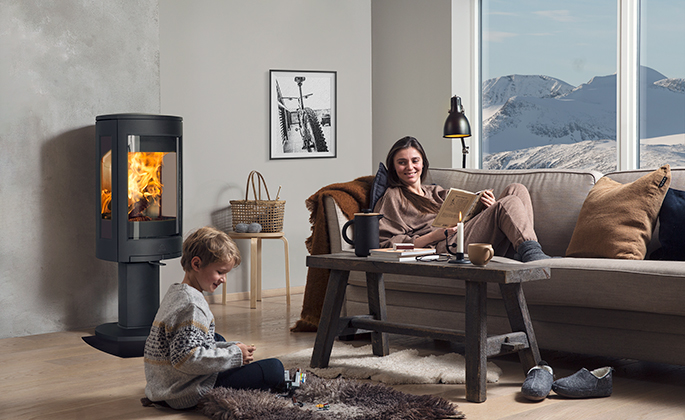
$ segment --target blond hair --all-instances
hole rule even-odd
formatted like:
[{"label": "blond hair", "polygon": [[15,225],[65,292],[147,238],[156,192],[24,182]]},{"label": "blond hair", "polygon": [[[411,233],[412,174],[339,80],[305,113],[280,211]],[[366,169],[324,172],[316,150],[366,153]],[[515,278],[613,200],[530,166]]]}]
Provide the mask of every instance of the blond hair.
[{"label": "blond hair", "polygon": [[211,226],[205,226],[194,231],[184,240],[182,250],[181,264],[185,272],[193,271],[191,261],[196,256],[200,258],[202,267],[215,262],[232,262],[234,267],[238,266],[241,262],[241,254],[236,244],[226,233]]}]

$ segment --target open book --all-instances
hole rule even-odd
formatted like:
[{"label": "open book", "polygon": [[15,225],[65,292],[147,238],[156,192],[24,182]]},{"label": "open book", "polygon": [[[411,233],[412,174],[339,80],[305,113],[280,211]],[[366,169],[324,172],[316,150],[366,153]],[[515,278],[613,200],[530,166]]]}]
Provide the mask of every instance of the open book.
[{"label": "open book", "polygon": [[484,204],[479,200],[486,190],[483,190],[476,193],[464,190],[454,188],[450,188],[444,201],[435,219],[431,225],[435,227],[442,227],[446,228],[456,226],[460,221],[459,219],[460,211],[462,215],[461,222],[465,222],[480,212],[484,208]]}]

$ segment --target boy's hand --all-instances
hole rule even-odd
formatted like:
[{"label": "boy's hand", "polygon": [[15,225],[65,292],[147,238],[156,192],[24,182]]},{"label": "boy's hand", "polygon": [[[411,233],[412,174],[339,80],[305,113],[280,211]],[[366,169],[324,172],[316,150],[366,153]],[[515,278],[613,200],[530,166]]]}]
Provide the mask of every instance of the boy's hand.
[{"label": "boy's hand", "polygon": [[244,365],[249,363],[254,360],[254,358],[253,354],[256,349],[257,348],[253,345],[248,346],[242,343],[237,343],[237,345],[241,350],[243,357],[243,363]]}]

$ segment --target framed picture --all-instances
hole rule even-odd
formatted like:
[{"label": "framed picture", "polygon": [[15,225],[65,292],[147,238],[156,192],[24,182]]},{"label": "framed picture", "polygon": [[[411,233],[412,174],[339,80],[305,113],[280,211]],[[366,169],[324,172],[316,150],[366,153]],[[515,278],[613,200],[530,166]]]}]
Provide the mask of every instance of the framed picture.
[{"label": "framed picture", "polygon": [[337,147],[336,129],[337,125],[336,112],[336,71],[304,71],[270,70],[270,159],[313,158],[335,158]]}]

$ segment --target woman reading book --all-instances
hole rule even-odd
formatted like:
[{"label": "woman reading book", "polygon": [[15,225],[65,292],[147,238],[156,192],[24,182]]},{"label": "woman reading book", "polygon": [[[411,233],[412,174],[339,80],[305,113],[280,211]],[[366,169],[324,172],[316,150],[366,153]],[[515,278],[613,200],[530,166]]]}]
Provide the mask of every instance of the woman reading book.
[{"label": "woman reading book", "polygon": [[[384,215],[379,224],[380,247],[392,247],[392,243],[413,243],[417,247],[435,247],[439,253],[447,253],[446,242],[455,243],[457,227],[440,228],[431,226],[447,193],[446,189],[436,185],[422,185],[430,166],[424,150],[418,140],[412,137],[404,137],[396,142],[387,155],[386,164],[388,171],[388,188],[376,204],[373,210]],[[522,184],[509,184],[496,200],[492,191],[485,191],[481,198],[484,209],[464,224],[464,248],[470,243],[491,243],[495,251],[495,255],[512,257],[524,262],[550,258],[542,250],[534,230],[533,208],[528,190]]]}]

